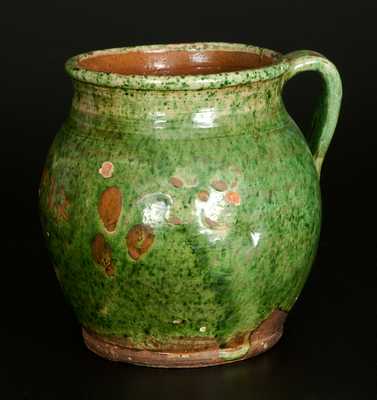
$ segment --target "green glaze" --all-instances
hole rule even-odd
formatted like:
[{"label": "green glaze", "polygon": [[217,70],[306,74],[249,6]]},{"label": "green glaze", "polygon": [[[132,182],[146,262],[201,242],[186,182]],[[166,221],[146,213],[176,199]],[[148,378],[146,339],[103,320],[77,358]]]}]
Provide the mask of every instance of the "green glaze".
[{"label": "green glaze", "polygon": [[[49,152],[40,187],[40,204],[43,228],[56,273],[66,296],[83,326],[101,335],[129,338],[137,347],[146,348],[153,342],[166,343],[177,337],[212,337],[221,345],[240,334],[254,330],[276,309],[289,311],[296,300],[308,275],[317,248],[321,216],[319,171],[337,121],[341,95],[341,83],[335,67],[321,55],[306,51],[284,55],[251,46],[217,43],[179,45],[138,47],[139,51],[166,49],[215,49],[245,51],[271,55],[276,63],[263,68],[207,75],[153,76],[122,75],[89,71],[78,66],[79,60],[100,52],[89,53],[70,59],[66,65],[75,89],[71,112],[56,137]],[[281,94],[285,82],[299,71],[316,70],[324,77],[325,89],[309,146],[284,107]],[[105,205],[111,210],[117,203],[121,208],[107,219],[100,216],[100,199],[107,187],[119,194]],[[130,251],[132,231],[144,226],[145,247],[141,239]],[[223,357],[241,357],[247,350],[241,349],[235,354]],[[132,51],[127,48],[109,50],[99,53]],[[94,254],[93,243],[99,244],[99,255]]]}]

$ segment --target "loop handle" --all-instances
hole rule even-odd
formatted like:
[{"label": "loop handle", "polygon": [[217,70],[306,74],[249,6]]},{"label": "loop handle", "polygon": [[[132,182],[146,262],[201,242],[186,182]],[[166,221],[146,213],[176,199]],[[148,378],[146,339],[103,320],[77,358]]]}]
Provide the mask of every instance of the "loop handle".
[{"label": "loop handle", "polygon": [[312,131],[308,140],[318,174],[319,175],[324,158],[329,146],[334,133],[338,118],[341,103],[342,93],[342,85],[339,73],[335,66],[328,59],[316,52],[305,50],[291,52],[284,56],[285,60],[289,64],[289,68],[286,74],[286,81],[299,73],[307,71],[317,71],[321,76],[324,83],[322,92],[319,99],[319,103],[316,108],[312,122]]}]

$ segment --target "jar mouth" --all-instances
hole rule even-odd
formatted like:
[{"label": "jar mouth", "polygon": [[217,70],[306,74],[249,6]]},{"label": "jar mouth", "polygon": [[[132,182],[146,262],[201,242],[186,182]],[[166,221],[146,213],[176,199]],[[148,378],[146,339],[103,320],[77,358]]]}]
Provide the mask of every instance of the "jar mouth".
[{"label": "jar mouth", "polygon": [[146,51],[137,50],[125,52],[122,51],[89,56],[78,61],[78,66],[91,71],[113,73],[124,75],[182,76],[203,74],[204,75],[226,72],[240,71],[246,69],[255,69],[271,65],[277,63],[272,56],[266,54],[242,51],[208,50],[164,50]]},{"label": "jar mouth", "polygon": [[109,49],[84,53],[69,59],[66,64],[66,70],[71,77],[80,81],[94,84],[99,86],[120,87],[132,89],[159,90],[193,90],[209,88],[219,88],[274,78],[286,71],[286,65],[281,54],[274,51],[249,45],[225,43],[187,43],[183,44],[139,46]]}]

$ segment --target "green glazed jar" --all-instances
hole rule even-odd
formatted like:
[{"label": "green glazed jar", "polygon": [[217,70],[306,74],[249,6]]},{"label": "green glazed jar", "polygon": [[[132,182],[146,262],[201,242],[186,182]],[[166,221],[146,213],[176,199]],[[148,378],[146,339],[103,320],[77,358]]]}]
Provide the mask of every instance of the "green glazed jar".
[{"label": "green glazed jar", "polygon": [[[341,99],[341,81],[334,65],[318,53],[301,50],[284,56],[276,52],[252,46],[223,43],[196,43],[190,44],[144,46],[97,51],[73,57],[66,63],[66,70],[73,79],[74,93],[71,111],[51,146],[41,180],[40,206],[43,229],[57,277],[83,329],[84,340],[89,349],[109,359],[159,367],[195,367],[235,362],[261,353],[275,344],[281,336],[286,315],[296,300],[308,275],[316,250],[320,231],[321,209],[319,178],[320,169],[336,125]],[[309,145],[287,112],[282,101],[282,90],[286,81],[300,71],[318,71],[324,80],[324,88]]]}]

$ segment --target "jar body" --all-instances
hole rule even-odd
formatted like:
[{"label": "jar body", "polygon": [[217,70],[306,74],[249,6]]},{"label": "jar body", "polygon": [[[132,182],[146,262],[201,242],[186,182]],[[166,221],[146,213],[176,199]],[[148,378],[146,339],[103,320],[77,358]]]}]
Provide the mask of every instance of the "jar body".
[{"label": "jar body", "polygon": [[40,204],[43,227],[55,270],[64,292],[81,324],[92,337],[106,338],[110,344],[139,350],[190,353],[216,348],[218,358],[228,362],[264,350],[274,343],[266,341],[253,346],[251,337],[264,322],[280,335],[282,322],[297,298],[307,277],[316,250],[320,228],[320,196],[319,181],[312,157],[302,134],[287,113],[281,99],[282,82],[280,78],[239,87],[196,91],[156,92],[103,88],[77,82],[71,113],[51,146],[41,181]]}]

